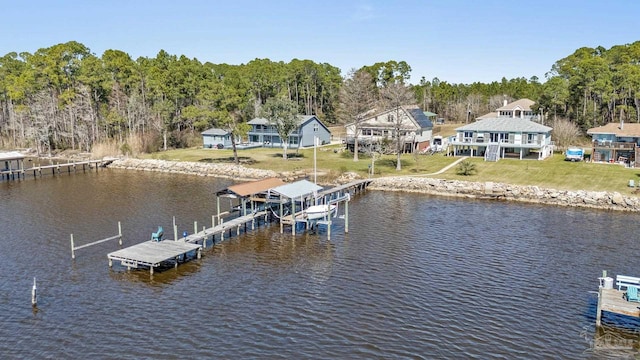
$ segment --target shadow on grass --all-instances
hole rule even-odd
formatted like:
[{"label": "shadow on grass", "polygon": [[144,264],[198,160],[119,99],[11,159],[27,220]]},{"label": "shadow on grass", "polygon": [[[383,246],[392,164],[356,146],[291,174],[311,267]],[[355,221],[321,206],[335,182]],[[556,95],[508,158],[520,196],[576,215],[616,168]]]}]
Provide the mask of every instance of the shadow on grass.
[{"label": "shadow on grass", "polygon": [[[304,158],[304,154],[298,153],[299,154],[293,153],[287,153],[287,159],[302,159]],[[280,153],[275,153],[271,155],[271,156],[275,158],[282,158],[284,154]]]},{"label": "shadow on grass", "polygon": [[[209,158],[204,158],[199,160],[199,162],[212,163],[222,163],[231,164],[235,163],[235,161],[234,157],[228,157],[226,158],[215,158],[217,159]],[[251,165],[257,163],[257,161],[250,157],[238,157],[238,159],[241,165],[242,164]]]}]

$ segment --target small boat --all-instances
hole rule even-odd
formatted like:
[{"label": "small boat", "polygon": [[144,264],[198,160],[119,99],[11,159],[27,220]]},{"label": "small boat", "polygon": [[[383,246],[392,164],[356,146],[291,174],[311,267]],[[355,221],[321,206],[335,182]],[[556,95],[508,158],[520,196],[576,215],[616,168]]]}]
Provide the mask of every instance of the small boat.
[{"label": "small boat", "polygon": [[309,207],[303,211],[302,217],[308,220],[314,220],[323,218],[332,215],[336,211],[337,207],[334,203],[329,205],[325,204],[320,205],[314,205]]}]

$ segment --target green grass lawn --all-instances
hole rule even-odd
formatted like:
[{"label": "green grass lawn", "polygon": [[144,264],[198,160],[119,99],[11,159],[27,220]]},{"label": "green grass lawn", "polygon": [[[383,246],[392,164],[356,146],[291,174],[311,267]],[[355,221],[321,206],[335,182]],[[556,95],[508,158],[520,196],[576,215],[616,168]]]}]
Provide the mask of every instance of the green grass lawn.
[{"label": "green grass lawn", "polygon": [[[418,175],[439,178],[482,182],[489,181],[522,185],[531,185],[562,190],[615,191],[628,195],[636,195],[633,189],[628,187],[629,179],[640,183],[640,169],[629,168],[616,164],[605,164],[578,162],[566,162],[562,154],[557,154],[543,161],[533,160],[502,159],[497,162],[486,162],[481,158],[470,158],[477,168],[476,174],[468,176],[456,175],[456,165],[444,173],[436,175],[427,175],[437,172],[460,158],[440,155],[422,155],[404,154],[402,158],[402,171],[396,171],[396,156],[390,155],[376,160],[374,167],[376,177],[383,176]],[[277,172],[300,171],[313,172],[313,149],[288,150],[289,159],[285,161],[282,157],[282,148],[260,148],[237,151],[243,165],[253,168],[270,169]],[[355,172],[364,177],[368,176],[371,158],[362,154],[358,162],[353,162],[353,154],[343,151],[341,145],[331,145],[318,148],[316,158],[319,181],[329,180],[345,172]],[[173,150],[146,155],[145,157],[167,160],[205,162],[233,162],[233,152],[229,150],[193,148]]]}]

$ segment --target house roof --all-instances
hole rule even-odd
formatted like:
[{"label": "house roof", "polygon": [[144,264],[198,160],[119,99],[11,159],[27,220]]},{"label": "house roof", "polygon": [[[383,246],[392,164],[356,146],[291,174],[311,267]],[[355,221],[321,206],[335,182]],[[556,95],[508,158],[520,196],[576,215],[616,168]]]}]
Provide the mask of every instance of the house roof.
[{"label": "house roof", "polygon": [[324,188],[318,185],[307,180],[301,180],[294,182],[279,186],[270,190],[270,192],[279,194],[284,197],[292,199],[296,198],[303,197],[316,193]]},{"label": "house roof", "polygon": [[480,119],[495,118],[499,116],[498,112],[491,112],[489,113],[476,118],[480,120]]},{"label": "house roof", "polygon": [[497,109],[497,111],[514,110],[519,108],[520,109],[528,111],[531,111],[531,106],[535,104],[535,102],[529,99],[523,98],[507,104]]},{"label": "house roof", "polygon": [[13,152],[4,152],[0,153],[0,161],[20,160],[25,158],[25,155],[15,151],[11,151]]},{"label": "house roof", "polygon": [[609,123],[599,127],[592,128],[587,131],[587,134],[591,135],[600,134],[612,134],[618,137],[640,137],[640,123],[624,123],[621,129],[620,123]]},{"label": "house roof", "polygon": [[[415,106],[400,106],[409,116],[420,128],[425,129],[433,128],[433,124],[429,118],[419,107]],[[386,113],[389,113],[396,110],[395,109],[389,109],[379,112],[375,111],[376,109],[371,110],[365,113],[369,116],[362,121],[366,123],[368,120],[376,118]],[[383,128],[387,128],[387,126],[380,123],[377,127]],[[353,125],[356,122],[352,122],[344,125],[346,127]],[[430,113],[436,115],[438,114]]]},{"label": "house roof", "polygon": [[468,131],[473,131],[478,132],[483,131],[506,132],[544,133],[550,132],[552,128],[529,120],[518,118],[498,117],[480,120],[455,129],[457,132]]},{"label": "house roof", "polygon": [[231,194],[236,195],[242,197],[248,196],[260,193],[279,186],[284,184],[283,180],[279,178],[267,178],[260,180],[254,181],[233,185],[222,191],[218,192],[218,194]]},{"label": "house roof", "polygon": [[437,114],[429,111],[425,111],[423,112],[425,116],[429,117],[433,117],[437,116]]},{"label": "house roof", "polygon": [[405,107],[405,109],[414,119],[419,125],[422,129],[429,128],[433,128],[433,125],[431,121],[420,108],[416,107]]},{"label": "house roof", "polygon": [[206,130],[201,133],[203,135],[219,135],[223,136],[228,134],[229,132],[225,130],[217,128],[213,128]]}]

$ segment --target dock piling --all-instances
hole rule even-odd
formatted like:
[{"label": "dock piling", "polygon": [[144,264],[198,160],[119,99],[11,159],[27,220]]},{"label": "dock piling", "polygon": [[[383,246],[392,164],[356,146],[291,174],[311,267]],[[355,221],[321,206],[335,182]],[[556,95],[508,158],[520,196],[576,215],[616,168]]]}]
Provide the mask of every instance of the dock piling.
[{"label": "dock piling", "polygon": [[36,277],[34,277],[34,279],[32,289],[32,300],[31,298],[32,307],[36,307],[37,305],[37,292],[36,281]]}]

